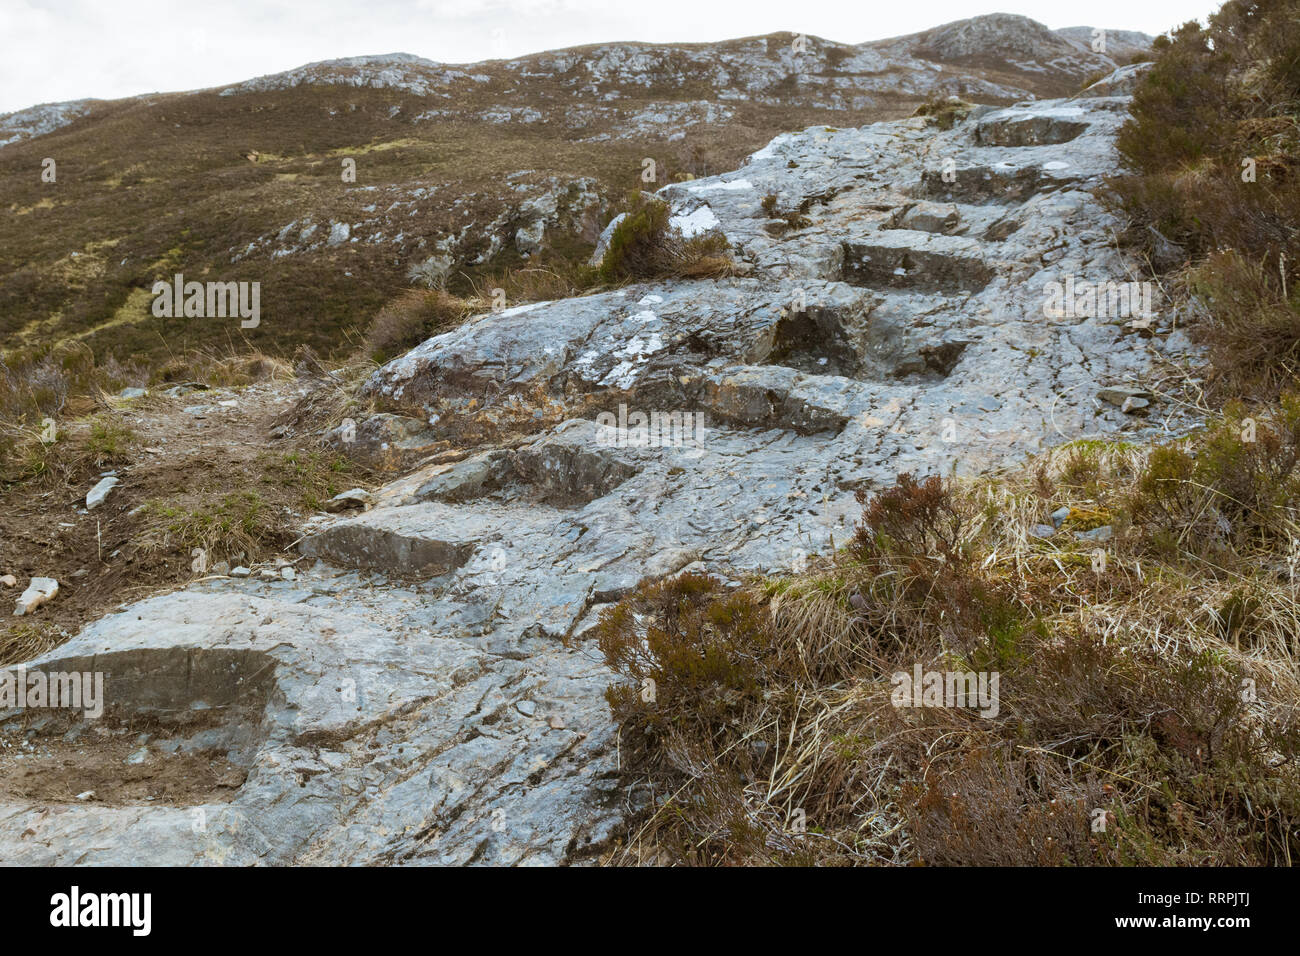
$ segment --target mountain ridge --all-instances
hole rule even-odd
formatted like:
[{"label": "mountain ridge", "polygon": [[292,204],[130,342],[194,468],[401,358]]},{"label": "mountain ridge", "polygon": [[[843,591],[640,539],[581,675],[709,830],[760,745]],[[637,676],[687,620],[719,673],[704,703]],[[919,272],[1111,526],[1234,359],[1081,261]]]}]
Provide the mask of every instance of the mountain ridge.
[{"label": "mountain ridge", "polygon": [[[437,70],[453,70],[469,73],[473,68],[495,64],[521,63],[539,58],[609,48],[689,50],[715,48],[796,34],[773,33],[725,40],[689,43],[656,43],[644,41],[610,41],[544,50],[516,57],[459,62],[435,60],[402,51],[378,54],[363,54],[312,61],[289,69],[256,76],[239,82],[175,91],[156,91],[112,99],[91,97],[35,104],[0,115],[0,136],[7,120],[40,110],[60,110],[151,97],[177,96],[219,90],[224,93],[256,82],[295,76],[314,69],[331,68],[354,68],[399,64]],[[1063,40],[1076,51],[1091,53],[1087,45],[1096,28],[1089,26],[1068,27],[1052,30],[1030,18],[1019,15],[994,13],[952,22],[919,32],[854,44],[831,40],[815,35],[804,35],[808,41],[834,48],[876,49],[900,46],[920,50],[937,38],[957,33],[971,26],[986,26],[992,40],[976,52],[991,54],[1005,47],[1009,35],[1014,46],[1016,34],[1028,32],[1039,38],[1054,37]],[[1107,43],[1118,43],[1117,56],[1127,56],[1149,45],[1153,38],[1139,31],[1111,30],[1106,28]],[[0,140],[0,148],[17,139]]]}]

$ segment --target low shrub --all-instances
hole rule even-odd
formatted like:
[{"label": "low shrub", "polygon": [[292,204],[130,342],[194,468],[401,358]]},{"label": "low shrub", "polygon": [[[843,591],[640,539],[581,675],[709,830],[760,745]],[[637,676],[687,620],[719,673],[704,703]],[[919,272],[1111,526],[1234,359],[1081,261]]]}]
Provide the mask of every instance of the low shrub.
[{"label": "low shrub", "polygon": [[955,96],[944,96],[937,94],[915,109],[912,115],[916,117],[926,117],[929,123],[943,130],[951,129],[957,122],[966,118],[975,106]]},{"label": "low shrub", "polygon": [[685,239],[670,224],[670,212],[667,203],[636,193],[630,198],[624,218],[611,233],[606,251],[597,271],[598,280],[605,283],[661,278],[706,278],[732,275],[736,264],[727,253],[728,243],[722,235],[715,233]]},{"label": "low shrub", "polygon": [[1155,542],[1175,535],[1183,549],[1205,555],[1244,555],[1256,549],[1289,543],[1295,529],[1295,503],[1300,493],[1300,397],[1286,393],[1276,411],[1261,410],[1253,418],[1240,403],[1230,403],[1223,418],[1197,437],[1154,448],[1127,502],[1134,521],[1144,524]]},{"label": "low shrub", "polygon": [[1184,294],[1201,300],[1205,314],[1201,330],[1211,346],[1212,395],[1220,399],[1238,395],[1269,401],[1295,377],[1300,336],[1300,301],[1294,294],[1300,274],[1300,191],[1295,188],[1300,166],[1300,67],[1300,3],[1295,0],[1230,0],[1203,26],[1191,21],[1156,41],[1153,66],[1145,73],[1134,96],[1129,119],[1120,132],[1116,144],[1129,172],[1113,181],[1115,195],[1132,222],[1126,238],[1149,256],[1156,272],[1187,273]]}]

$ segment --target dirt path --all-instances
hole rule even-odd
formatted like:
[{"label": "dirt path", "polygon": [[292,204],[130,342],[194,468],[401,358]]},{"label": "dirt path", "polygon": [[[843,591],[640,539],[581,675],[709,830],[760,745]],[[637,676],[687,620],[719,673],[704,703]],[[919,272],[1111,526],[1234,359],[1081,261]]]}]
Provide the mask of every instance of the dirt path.
[{"label": "dirt path", "polygon": [[[180,389],[177,395],[160,392],[130,401],[115,400],[92,419],[96,427],[112,435],[110,452],[89,456],[58,478],[18,485],[0,494],[0,576],[14,575],[18,585],[0,588],[0,666],[22,661],[67,639],[86,623],[117,607],[190,581],[223,560],[232,564],[271,560],[290,543],[304,505],[355,482],[330,456],[281,425],[309,388],[295,380],[254,384],[242,388]],[[53,577],[60,583],[57,597],[30,616],[13,616],[13,604],[33,576]],[[87,512],[85,494],[105,475],[121,481],[98,508]],[[68,426],[62,441],[87,444],[92,425],[84,420]]]}]

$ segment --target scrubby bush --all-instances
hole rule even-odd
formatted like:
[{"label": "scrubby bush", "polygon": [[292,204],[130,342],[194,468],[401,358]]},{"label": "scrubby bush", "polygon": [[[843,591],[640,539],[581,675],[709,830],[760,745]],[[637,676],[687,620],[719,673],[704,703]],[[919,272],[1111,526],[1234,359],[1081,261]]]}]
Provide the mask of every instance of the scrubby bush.
[{"label": "scrubby bush", "polygon": [[659,278],[704,278],[731,275],[736,265],[727,253],[728,244],[724,236],[714,233],[687,239],[670,226],[670,208],[662,201],[636,193],[630,198],[624,219],[613,230],[604,256],[598,268],[598,279],[604,283]]},{"label": "scrubby bush", "polygon": [[757,700],[770,620],[746,594],[727,594],[717,579],[701,574],[687,574],[642,588],[635,598],[610,610],[597,628],[598,644],[607,661],[631,682],[612,686],[606,696],[628,733],[630,737],[681,734],[712,736],[738,717]]},{"label": "scrubby bush", "polygon": [[927,101],[915,109],[912,115],[916,117],[926,117],[931,124],[943,130],[951,129],[957,122],[966,119],[974,105],[955,96],[944,96],[936,93]]},{"label": "scrubby bush", "polygon": [[864,557],[897,548],[911,557],[935,557],[950,561],[958,558],[964,517],[939,477],[933,476],[919,482],[910,474],[899,475],[896,486],[874,494],[866,489],[859,489],[854,496],[864,509],[861,523],[855,531],[854,545],[860,555]]},{"label": "scrubby bush", "polygon": [[1130,117],[1116,143],[1130,173],[1113,181],[1116,194],[1134,224],[1128,238],[1149,255],[1157,271],[1178,271],[1190,262],[1189,292],[1204,299],[1209,317],[1202,330],[1212,347],[1216,390],[1221,395],[1249,393],[1260,399],[1272,398],[1294,373],[1300,332],[1300,302],[1294,294],[1300,273],[1300,189],[1296,189],[1300,162],[1300,66],[1300,3],[1295,0],[1229,0],[1204,28],[1191,21],[1157,42],[1154,61],[1135,93]]},{"label": "scrubby bush", "polygon": [[1213,385],[1220,394],[1243,395],[1266,401],[1296,381],[1300,368],[1300,289],[1283,284],[1283,269],[1271,275],[1262,262],[1234,250],[1216,251],[1188,272],[1188,288],[1203,304],[1213,323],[1208,337]]},{"label": "scrubby bush", "polygon": [[1300,398],[1286,393],[1275,412],[1260,411],[1253,418],[1240,403],[1230,403],[1223,418],[1198,437],[1154,448],[1128,502],[1133,520],[1145,523],[1157,542],[1174,535],[1184,549],[1199,553],[1244,555],[1259,548],[1289,542],[1294,528],[1295,504],[1300,497]]}]

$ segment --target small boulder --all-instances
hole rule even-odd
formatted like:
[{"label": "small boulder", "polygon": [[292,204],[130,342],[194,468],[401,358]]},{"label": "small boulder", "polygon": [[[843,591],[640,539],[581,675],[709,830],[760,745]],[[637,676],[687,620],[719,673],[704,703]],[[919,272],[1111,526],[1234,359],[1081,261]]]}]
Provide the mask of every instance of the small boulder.
[{"label": "small boulder", "polygon": [[27,588],[18,599],[14,615],[21,616],[32,613],[40,606],[50,601],[57,595],[59,588],[57,580],[45,577],[34,577]]},{"label": "small boulder", "polygon": [[1136,89],[1144,72],[1152,67],[1153,62],[1142,62],[1120,67],[1110,74],[1087,87],[1084,92],[1089,97],[1131,95]]},{"label": "small boulder", "polygon": [[332,222],[329,236],[327,240],[327,246],[335,246],[343,244],[349,240],[351,232],[351,228],[350,224],[341,222]]},{"label": "small boulder", "polygon": [[324,504],[324,511],[331,513],[336,513],[351,509],[363,509],[369,507],[374,501],[373,495],[361,488],[354,488],[338,494]]},{"label": "small boulder", "polygon": [[1126,413],[1148,407],[1154,395],[1148,391],[1141,389],[1122,387],[1110,387],[1100,389],[1097,394],[1098,399],[1118,407]]},{"label": "small boulder", "polygon": [[520,255],[526,258],[542,250],[545,241],[546,221],[540,219],[517,229],[515,236],[515,246]]}]

